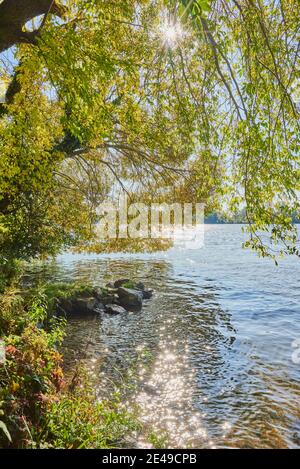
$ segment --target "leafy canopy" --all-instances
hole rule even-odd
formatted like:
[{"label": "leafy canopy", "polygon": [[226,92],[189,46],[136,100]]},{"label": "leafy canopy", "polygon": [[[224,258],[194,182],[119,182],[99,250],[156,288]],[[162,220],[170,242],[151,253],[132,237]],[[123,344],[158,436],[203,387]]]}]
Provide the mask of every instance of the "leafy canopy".
[{"label": "leafy canopy", "polygon": [[[46,13],[32,43],[19,45],[15,51],[17,92],[7,101],[0,123],[0,247],[2,252],[22,257],[53,253],[67,245],[86,245],[92,241],[97,205],[108,196],[117,196],[120,191],[129,192],[134,200],[165,200],[206,201],[208,213],[218,207],[232,213],[246,207],[249,235],[247,245],[265,256],[280,253],[297,254],[297,233],[292,223],[292,214],[299,211],[299,109],[297,103],[299,91],[299,30],[300,14],[297,0],[265,1],[257,0],[145,0],[135,1],[69,0],[63,17]],[[1,76],[8,78],[8,61],[2,56]]]}]

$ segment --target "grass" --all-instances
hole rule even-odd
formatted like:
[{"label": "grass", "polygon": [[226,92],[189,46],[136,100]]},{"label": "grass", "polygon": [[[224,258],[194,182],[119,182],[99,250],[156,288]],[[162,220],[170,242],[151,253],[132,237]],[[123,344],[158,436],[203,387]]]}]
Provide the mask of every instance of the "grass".
[{"label": "grass", "polygon": [[41,434],[37,436],[36,441],[42,434],[42,438],[39,442],[39,447],[66,448],[76,449],[89,448],[114,448],[124,446],[129,433],[138,429],[139,426],[134,417],[119,406],[117,401],[112,400],[101,403],[96,402],[92,393],[87,394],[84,386],[79,392],[66,394],[58,401],[52,402],[49,406],[45,421],[45,429]]},{"label": "grass", "polygon": [[158,433],[151,431],[148,435],[148,439],[154,449],[166,449],[169,447],[168,442],[168,436],[167,434],[163,434],[159,435]]}]

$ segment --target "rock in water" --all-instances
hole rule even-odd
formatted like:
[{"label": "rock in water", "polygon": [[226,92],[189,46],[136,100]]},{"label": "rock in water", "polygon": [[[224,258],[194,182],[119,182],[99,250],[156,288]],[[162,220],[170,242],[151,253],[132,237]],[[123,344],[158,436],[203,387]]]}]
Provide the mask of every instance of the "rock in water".
[{"label": "rock in water", "polygon": [[118,288],[117,289],[123,285],[127,283],[131,282],[130,279],[119,279],[115,281],[113,285],[114,285],[114,288]]},{"label": "rock in water", "polygon": [[150,299],[153,295],[153,290],[151,289],[145,289],[142,291],[143,299]]},{"label": "rock in water", "polygon": [[59,312],[68,315],[86,315],[97,314],[103,309],[103,305],[94,297],[79,297],[75,299],[60,299],[58,303],[59,307]]},{"label": "rock in water", "polygon": [[96,288],[87,287],[85,291],[83,288],[74,291],[71,288],[69,297],[65,297],[57,298],[57,314],[69,317],[76,315],[89,316],[99,314],[104,311],[111,314],[121,314],[126,310],[133,311],[137,311],[141,310],[144,299],[151,299],[153,292],[151,289],[146,289],[142,282],[134,282],[128,279],[119,279],[107,288],[94,287]]},{"label": "rock in water", "polygon": [[138,290],[143,291],[145,290],[145,285],[141,282],[139,282],[135,284],[135,288]]},{"label": "rock in water", "polygon": [[94,294],[95,298],[104,305],[114,303],[115,301],[117,290],[111,290],[98,288],[94,290]]},{"label": "rock in water", "polygon": [[120,287],[118,290],[119,301],[120,305],[124,306],[126,308],[142,309],[142,305],[143,295],[141,291]]},{"label": "rock in water", "polygon": [[121,314],[127,311],[121,306],[113,304],[109,304],[107,305],[106,305],[104,310],[105,310],[106,313],[116,315]]}]

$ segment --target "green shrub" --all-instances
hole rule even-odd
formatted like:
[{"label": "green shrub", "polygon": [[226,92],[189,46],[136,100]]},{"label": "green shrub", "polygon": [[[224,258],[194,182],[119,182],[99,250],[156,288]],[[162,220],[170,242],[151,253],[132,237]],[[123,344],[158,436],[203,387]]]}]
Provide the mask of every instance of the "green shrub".
[{"label": "green shrub", "polygon": [[21,271],[21,263],[17,260],[4,257],[0,254],[0,294],[2,294],[6,289],[7,288],[12,285],[15,280],[18,279]]},{"label": "green shrub", "polygon": [[49,284],[44,286],[44,290],[46,297],[50,300],[53,298],[74,298],[77,296],[85,294],[92,295],[94,292],[94,287],[90,285],[73,283],[58,283],[56,284]]},{"label": "green shrub", "polygon": [[85,448],[106,448],[121,447],[126,440],[126,437],[133,431],[138,429],[138,425],[133,416],[120,406],[118,400],[113,398],[109,401],[97,402],[95,397],[92,391],[88,389],[88,379],[86,376],[81,387],[77,388],[73,393],[69,392],[61,396],[60,400],[55,400],[49,403],[46,415],[44,431],[41,434],[42,438],[36,438],[39,447],[64,448],[74,449]]}]

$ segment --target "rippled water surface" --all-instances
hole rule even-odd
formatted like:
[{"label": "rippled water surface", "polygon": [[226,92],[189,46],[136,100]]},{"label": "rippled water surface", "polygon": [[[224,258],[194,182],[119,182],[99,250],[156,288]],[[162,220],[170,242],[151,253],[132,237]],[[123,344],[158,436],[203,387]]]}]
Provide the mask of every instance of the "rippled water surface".
[{"label": "rippled water surface", "polygon": [[[138,383],[137,388],[128,392],[128,403],[139,403],[141,415],[147,427],[156,429],[161,434],[167,433],[170,447],[300,447],[300,352],[291,344],[296,340],[300,341],[300,260],[288,258],[276,268],[272,261],[259,259],[256,255],[241,248],[243,238],[240,225],[207,226],[204,248],[197,250],[172,249],[166,253],[148,255],[62,256],[55,262],[33,268],[29,275],[54,280],[79,280],[97,285],[118,278],[126,277],[139,279],[155,290],[155,296],[145,304],[141,313],[128,313],[115,317],[105,315],[96,319],[74,319],[69,322],[66,343],[69,361],[78,356],[86,360],[97,380],[100,394],[105,391],[110,382],[121,382],[131,363],[137,363]],[[138,435],[136,445],[147,446],[146,436]],[[143,350],[147,355],[147,364],[143,356]]]}]

